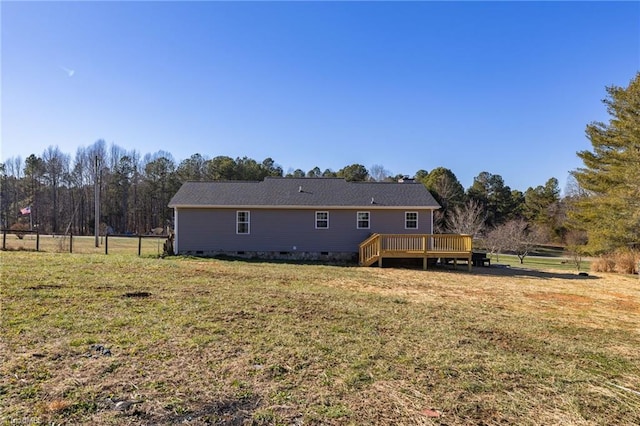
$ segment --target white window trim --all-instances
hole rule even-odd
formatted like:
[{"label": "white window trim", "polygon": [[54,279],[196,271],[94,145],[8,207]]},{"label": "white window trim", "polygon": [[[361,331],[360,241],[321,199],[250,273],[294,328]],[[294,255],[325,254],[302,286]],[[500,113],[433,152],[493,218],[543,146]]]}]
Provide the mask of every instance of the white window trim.
[{"label": "white window trim", "polygon": [[[356,228],[359,229],[370,229],[370,211],[358,211],[356,215]],[[366,213],[367,217],[366,222],[367,222],[367,226],[365,227],[361,227],[360,224],[360,217],[359,219],[360,214],[364,214],[362,213]]]},{"label": "white window trim", "polygon": [[[246,235],[250,234],[250,211],[244,210],[238,210],[240,211],[236,211],[236,234],[239,235]],[[242,223],[246,223],[247,227],[247,232],[239,232],[239,225]],[[241,213],[245,213],[246,215],[246,222],[240,222],[239,219],[239,214]]]},{"label": "white window trim", "polygon": [[[327,211],[316,211],[315,214],[315,229],[329,229],[329,212]],[[318,224],[319,220],[324,221],[326,220],[327,226],[325,227],[318,227]],[[326,214],[326,219],[318,219],[318,215],[320,214],[322,213]]]},{"label": "white window trim", "polygon": [[[418,229],[419,227],[419,213],[416,211],[406,211],[405,214],[405,229]],[[407,226],[408,220],[408,215],[411,214],[415,214],[416,218],[415,219],[416,224],[415,228],[413,227],[409,227]]]}]

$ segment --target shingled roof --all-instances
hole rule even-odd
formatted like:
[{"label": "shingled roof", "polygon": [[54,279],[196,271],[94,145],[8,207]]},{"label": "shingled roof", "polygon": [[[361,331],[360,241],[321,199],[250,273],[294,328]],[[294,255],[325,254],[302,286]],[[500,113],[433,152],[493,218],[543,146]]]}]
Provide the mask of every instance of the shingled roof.
[{"label": "shingled roof", "polygon": [[312,207],[334,207],[339,208],[356,207],[379,208],[405,207],[439,209],[439,205],[428,190],[420,183],[370,182],[349,182],[340,178],[288,178],[268,177],[263,181],[227,181],[185,182],[170,201],[169,206],[173,208],[188,207],[265,207],[289,208]]}]

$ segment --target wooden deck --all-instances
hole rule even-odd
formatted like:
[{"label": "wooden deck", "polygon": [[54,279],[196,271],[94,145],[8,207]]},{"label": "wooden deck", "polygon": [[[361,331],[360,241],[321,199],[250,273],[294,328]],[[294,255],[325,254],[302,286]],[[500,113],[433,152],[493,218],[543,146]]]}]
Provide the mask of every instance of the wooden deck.
[{"label": "wooden deck", "polygon": [[370,266],[376,263],[381,267],[384,258],[423,258],[423,269],[427,270],[428,258],[453,259],[456,264],[458,259],[467,261],[469,271],[471,271],[472,263],[472,239],[471,235],[447,234],[374,234],[359,245],[359,265],[364,266]]}]

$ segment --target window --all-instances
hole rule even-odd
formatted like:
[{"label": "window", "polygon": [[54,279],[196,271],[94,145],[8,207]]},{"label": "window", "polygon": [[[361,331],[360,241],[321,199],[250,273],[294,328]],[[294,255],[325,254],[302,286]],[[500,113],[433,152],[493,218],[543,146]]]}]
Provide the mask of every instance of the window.
[{"label": "window", "polygon": [[405,212],[405,229],[418,229],[418,212]]},{"label": "window", "polygon": [[357,212],[357,229],[369,229],[370,227],[370,212]]},{"label": "window", "polygon": [[328,229],[329,227],[329,213],[326,211],[318,211],[315,213],[316,225],[316,229]]},{"label": "window", "polygon": [[236,234],[250,234],[250,211],[237,211],[236,230]]}]

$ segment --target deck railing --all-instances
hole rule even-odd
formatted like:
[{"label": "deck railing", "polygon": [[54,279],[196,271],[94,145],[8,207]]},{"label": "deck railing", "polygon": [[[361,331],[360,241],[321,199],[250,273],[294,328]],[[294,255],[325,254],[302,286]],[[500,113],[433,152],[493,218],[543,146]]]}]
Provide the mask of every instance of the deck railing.
[{"label": "deck railing", "polygon": [[468,235],[440,234],[442,235],[434,235],[431,241],[432,243],[428,250],[436,252],[440,251],[451,252],[472,252],[472,237]]},{"label": "deck railing", "polygon": [[363,260],[365,262],[378,257],[380,253],[380,241],[379,234],[372,234],[371,236],[360,244],[359,253],[360,264],[363,264]]},{"label": "deck railing", "polygon": [[472,250],[472,239],[471,235],[449,234],[374,234],[360,244],[360,264],[367,265],[374,263],[384,257],[421,257],[425,258],[444,257],[455,257],[459,255],[464,258],[470,258]]}]

